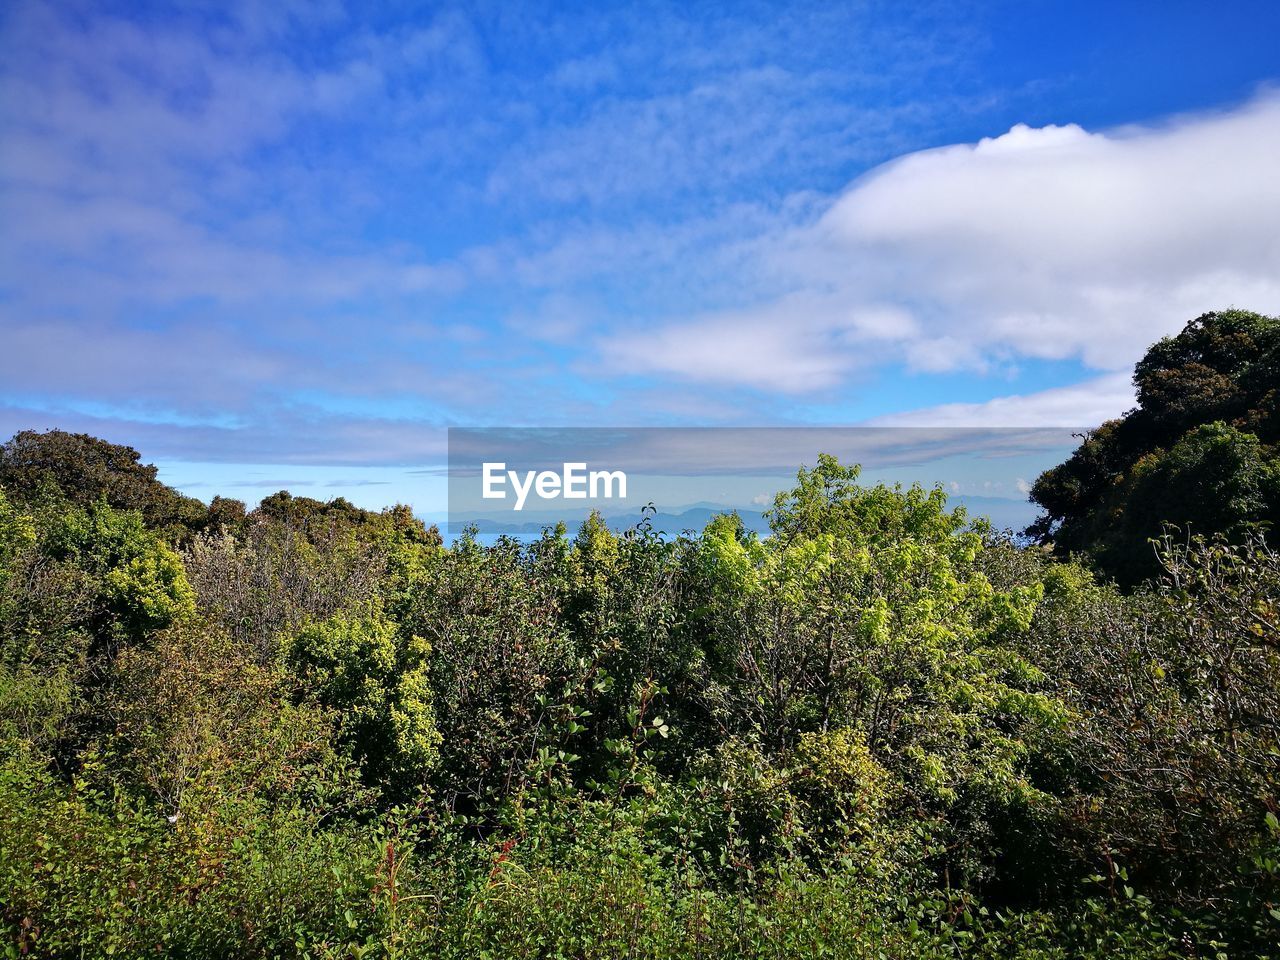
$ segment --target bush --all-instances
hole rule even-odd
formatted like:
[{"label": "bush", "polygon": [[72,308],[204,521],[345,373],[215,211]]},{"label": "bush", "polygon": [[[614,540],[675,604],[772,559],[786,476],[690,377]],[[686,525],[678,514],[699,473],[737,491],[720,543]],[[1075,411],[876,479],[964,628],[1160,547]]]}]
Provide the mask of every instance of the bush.
[{"label": "bush", "polygon": [[302,628],[284,644],[284,665],[297,682],[298,701],[333,711],[337,719],[337,740],[357,760],[369,783],[395,791],[421,785],[438,760],[440,735],[437,731],[428,674],[430,647],[420,636],[403,637],[377,606],[371,606],[356,616],[341,615]]},{"label": "bush", "polygon": [[[824,456],[775,502],[770,537],[749,535],[735,516],[716,517],[701,534],[665,538],[645,519],[619,536],[594,516],[572,538],[559,526],[531,543],[461,541],[448,547],[401,508],[379,514],[279,493],[247,516],[218,505],[218,528],[194,535],[178,554],[144,514],[47,491],[0,498],[0,926],[7,955],[241,957],[1238,957],[1274,955],[1280,916],[1280,561],[1258,532],[1158,543],[1162,580],[1125,594],[1078,564],[1000,537],[948,506],[941,490],[860,485],[858,471]],[[1216,428],[1193,433],[1184,466],[1199,477],[1219,444],[1247,453],[1252,444]]]}]

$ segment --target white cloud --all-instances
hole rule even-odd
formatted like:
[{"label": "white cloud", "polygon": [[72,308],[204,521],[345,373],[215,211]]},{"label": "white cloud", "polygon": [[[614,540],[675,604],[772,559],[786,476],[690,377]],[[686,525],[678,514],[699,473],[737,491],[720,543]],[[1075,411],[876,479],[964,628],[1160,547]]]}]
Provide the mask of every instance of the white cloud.
[{"label": "white cloud", "polygon": [[[742,385],[788,393],[799,393],[838,385],[852,371],[878,358],[892,357],[895,346],[912,337],[917,328],[911,315],[893,306],[844,304],[828,295],[802,292],[759,307],[705,314],[688,323],[666,325],[653,330],[606,338],[601,345],[605,365],[612,370],[643,374],[674,374],[691,380],[729,385]],[[918,341],[921,350],[931,349],[930,341]]]},{"label": "white cloud", "polygon": [[1026,394],[998,397],[982,403],[955,403],[881,417],[869,422],[875,426],[948,428],[957,427],[1030,428],[1049,427],[1090,428],[1122,414],[1136,405],[1134,390],[1128,373],[1112,373],[1077,384]]},{"label": "white cloud", "polygon": [[1036,129],[1019,124],[1003,136],[911,154],[860,177],[813,225],[781,232],[761,248],[755,274],[773,276],[777,297],[771,302],[678,320],[655,329],[642,357],[619,336],[604,341],[605,360],[709,382],[729,382],[799,393],[831,386],[866,364],[896,360],[923,371],[984,368],[990,362],[1017,358],[1078,359],[1096,370],[1127,370],[1150,343],[1203,312],[1232,305],[1280,313],[1280,178],[1280,95],[1268,91],[1235,111],[1178,118],[1161,125],[1091,132],[1074,125]]}]

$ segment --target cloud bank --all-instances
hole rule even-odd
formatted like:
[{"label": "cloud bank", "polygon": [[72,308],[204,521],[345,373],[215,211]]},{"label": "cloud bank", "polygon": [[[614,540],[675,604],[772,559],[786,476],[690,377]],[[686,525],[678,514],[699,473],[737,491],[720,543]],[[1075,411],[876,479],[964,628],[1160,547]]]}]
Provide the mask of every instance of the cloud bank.
[{"label": "cloud bank", "polygon": [[772,236],[756,250],[756,271],[773,279],[780,292],[770,301],[670,321],[649,332],[647,339],[605,336],[600,351],[613,368],[796,393],[830,389],[872,365],[897,362],[919,371],[985,370],[1027,359],[1077,359],[1096,371],[1126,370],[1154,339],[1172,333],[1201,312],[1233,305],[1280,313],[1280,175],[1280,95],[1270,90],[1232,111],[1179,118],[1165,124],[1091,132],[1078,126],[1016,127],[998,137],[914,153],[878,168],[855,181],[816,221]]}]

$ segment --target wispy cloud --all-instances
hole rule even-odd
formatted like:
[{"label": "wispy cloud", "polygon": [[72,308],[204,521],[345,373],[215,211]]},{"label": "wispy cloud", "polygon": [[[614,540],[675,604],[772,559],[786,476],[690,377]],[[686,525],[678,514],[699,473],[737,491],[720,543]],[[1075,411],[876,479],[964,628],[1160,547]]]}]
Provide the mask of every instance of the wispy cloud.
[{"label": "wispy cloud", "polygon": [[[1118,371],[1148,342],[1208,306],[1277,307],[1277,99],[1266,94],[1239,110],[1128,129],[1018,128],[999,138],[914,153],[1009,126],[1021,94],[979,76],[982,19],[944,4],[754,4],[738,8],[623,8],[588,12],[482,3],[421,13],[352,3],[238,0],[141,11],[120,2],[32,2],[0,10],[0,379],[0,429],[61,425],[136,443],[157,456],[288,463],[425,463],[440,449],[443,423],[766,423],[863,419],[867,386],[885,369],[969,373],[986,387],[1030,357]],[[932,402],[901,386],[875,410]],[[851,183],[870,165],[907,155]]]},{"label": "wispy cloud", "polygon": [[953,403],[874,418],[868,423],[873,426],[958,428],[963,427],[1005,427],[1032,428],[1047,427],[1089,428],[1119,416],[1136,405],[1135,391],[1128,373],[1112,373],[1077,384],[1024,394],[1000,396],[980,403]]}]

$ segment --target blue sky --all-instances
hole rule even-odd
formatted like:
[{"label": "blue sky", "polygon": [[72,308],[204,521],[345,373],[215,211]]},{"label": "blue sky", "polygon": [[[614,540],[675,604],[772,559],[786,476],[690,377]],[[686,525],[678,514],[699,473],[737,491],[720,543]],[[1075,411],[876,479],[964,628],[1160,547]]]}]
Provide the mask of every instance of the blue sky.
[{"label": "blue sky", "polygon": [[7,3],[0,16],[0,432],[61,425],[133,444],[185,490],[256,498],[282,486],[378,505],[400,499],[428,509],[440,491],[414,469],[441,461],[446,425],[1091,424],[1129,405],[1128,371],[1146,344],[1206,309],[1233,305],[1280,313],[1280,60],[1276,3],[354,4],[330,3]]}]

